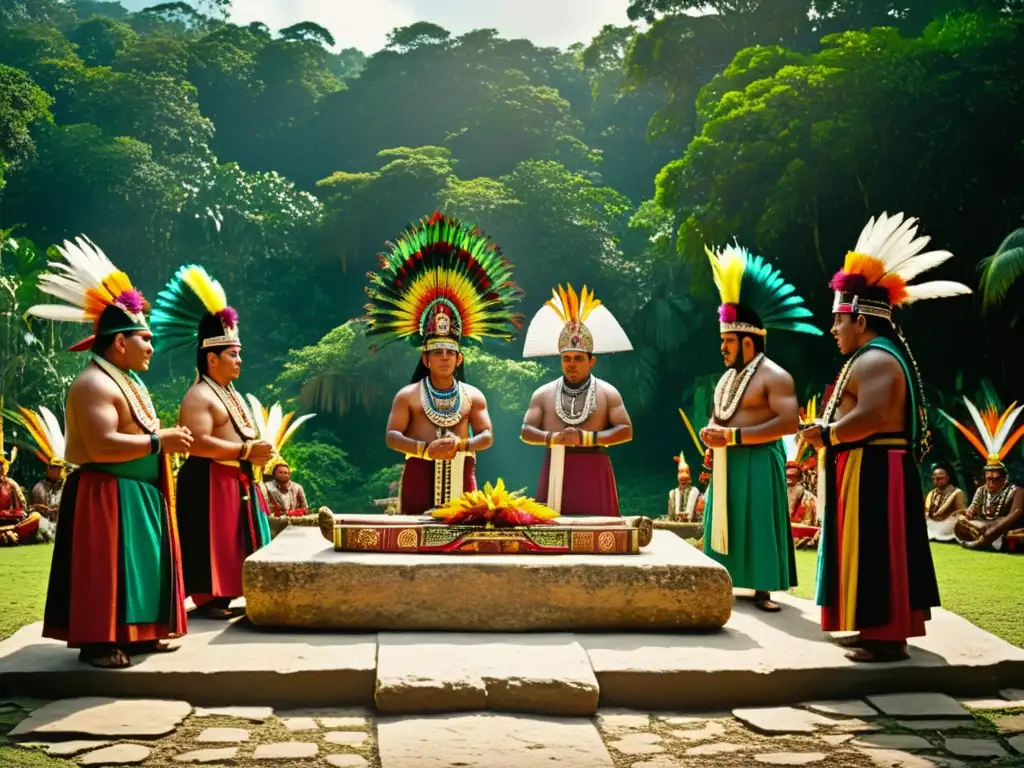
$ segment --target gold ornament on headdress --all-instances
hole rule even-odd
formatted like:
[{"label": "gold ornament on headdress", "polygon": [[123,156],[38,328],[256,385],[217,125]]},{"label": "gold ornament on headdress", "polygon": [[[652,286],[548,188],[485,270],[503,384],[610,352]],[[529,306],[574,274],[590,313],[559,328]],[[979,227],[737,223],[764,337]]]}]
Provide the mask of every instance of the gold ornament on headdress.
[{"label": "gold ornament on headdress", "polygon": [[633,350],[632,346],[622,327],[608,309],[584,286],[578,297],[571,284],[564,288],[560,285],[552,293],[552,298],[545,303],[531,321],[527,331],[523,354],[524,358],[561,355],[566,352],[577,351],[593,354],[610,353]]}]

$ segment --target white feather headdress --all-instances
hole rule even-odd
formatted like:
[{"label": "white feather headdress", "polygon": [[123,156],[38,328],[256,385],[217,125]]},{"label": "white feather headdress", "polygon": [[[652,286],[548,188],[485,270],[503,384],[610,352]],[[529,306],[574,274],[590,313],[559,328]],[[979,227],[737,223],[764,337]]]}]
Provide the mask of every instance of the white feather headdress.
[{"label": "white feather headdress", "polygon": [[141,292],[134,287],[126,274],[118,269],[94,243],[84,236],[56,247],[67,263],[52,261],[48,265],[52,271],[39,276],[40,291],[62,300],[66,304],[43,304],[30,307],[28,312],[36,317],[56,321],[88,323],[92,325],[93,336],[71,347],[72,352],[91,348],[93,338],[97,335],[148,329],[145,318],[148,306]]},{"label": "white feather headdress", "polygon": [[570,284],[563,289],[561,285],[552,292],[552,298],[545,303],[530,322],[525,338],[523,357],[557,356],[567,351],[583,351],[594,355],[633,350],[632,346],[624,330],[609,310],[584,286],[579,296]]},{"label": "white feather headdress", "polygon": [[36,453],[40,460],[48,464],[54,463],[61,464],[65,461],[66,443],[64,429],[53,412],[44,406],[40,406],[37,412],[20,406],[18,414],[11,414],[17,422],[31,435],[36,446]]},{"label": "white feather headdress", "polygon": [[912,279],[952,258],[953,253],[943,250],[922,252],[930,241],[928,236],[917,237],[917,219],[898,213],[892,216],[883,213],[876,219],[872,217],[862,231],[854,249],[846,255],[843,269],[833,277],[830,285],[835,291],[833,313],[845,313],[874,315],[891,319],[891,308],[911,304],[917,301],[970,294],[972,289],[963,284],[950,281],[933,281],[910,286]]},{"label": "white feather headdress", "polygon": [[282,461],[280,455],[281,450],[298,428],[302,424],[315,416],[315,414],[306,414],[293,420],[295,412],[284,413],[280,403],[276,403],[268,409],[262,405],[258,398],[251,394],[246,394],[247,398],[254,416],[259,438],[271,444],[274,455],[264,468],[265,473],[272,472],[274,467]]},{"label": "white feather headdress", "polygon": [[1024,409],[1024,405],[1019,406],[1014,402],[1000,414],[996,403],[990,402],[981,411],[967,398],[963,398],[975,427],[975,432],[969,429],[944,411],[940,411],[968,440],[986,461],[986,469],[1005,469],[1003,461],[1013,447],[1024,434],[1024,425],[1012,432],[1015,421]]}]

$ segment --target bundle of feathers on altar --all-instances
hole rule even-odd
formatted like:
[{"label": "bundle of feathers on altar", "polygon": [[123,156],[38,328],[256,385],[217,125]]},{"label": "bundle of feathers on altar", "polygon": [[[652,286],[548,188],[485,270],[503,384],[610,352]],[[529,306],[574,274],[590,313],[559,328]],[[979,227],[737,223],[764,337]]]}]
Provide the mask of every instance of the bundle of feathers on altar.
[{"label": "bundle of feathers on altar", "polygon": [[450,525],[476,526],[494,528],[553,524],[558,515],[556,511],[528,497],[521,491],[507,491],[503,479],[499,478],[493,487],[488,481],[482,490],[471,491],[432,512],[432,516]]}]

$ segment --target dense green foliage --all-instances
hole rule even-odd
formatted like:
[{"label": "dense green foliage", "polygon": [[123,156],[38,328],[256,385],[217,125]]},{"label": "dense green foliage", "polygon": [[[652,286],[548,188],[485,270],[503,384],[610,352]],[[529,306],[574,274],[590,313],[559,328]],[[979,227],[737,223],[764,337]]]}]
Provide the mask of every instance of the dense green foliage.
[{"label": "dense green foliage", "polygon": [[[311,21],[279,30],[226,23],[229,0],[162,4],[136,13],[99,0],[0,0],[0,226],[39,248],[82,233],[96,241],[151,298],[180,263],[199,261],[223,282],[242,319],[246,362],[241,389],[319,413],[295,440],[295,458],[324,468],[301,478],[338,503],[387,489],[386,469],[398,458],[383,447],[382,433],[392,394],[412,373],[415,354],[400,344],[371,356],[359,325],[365,279],[383,245],[410,222],[438,207],[480,223],[515,263],[529,318],[557,282],[588,283],[623,322],[636,351],[601,360],[596,371],[622,389],[635,422],[637,441],[614,452],[618,466],[671,483],[670,457],[682,447],[698,460],[675,410],[683,405],[698,422],[706,415],[708,381],[720,372],[714,292],[702,246],[734,238],[778,263],[825,327],[830,322],[828,281],[869,216],[887,210],[919,216],[934,244],[958,255],[934,275],[980,287],[984,267],[984,296],[923,304],[902,318],[934,401],[962,416],[953,393],[973,394],[986,377],[1007,402],[1021,391],[1010,362],[1020,341],[1022,251],[1018,232],[1024,207],[1024,131],[1021,126],[1024,6],[1018,1],[916,0],[897,3],[823,2],[816,0],[635,0],[622,10],[645,27],[606,27],[589,43],[560,52],[479,29],[459,36],[425,21],[393,31],[385,48],[367,57],[352,49],[335,52],[331,33]],[[469,378],[487,391],[499,441],[481,461],[481,474],[532,487],[541,457],[516,439],[528,391],[553,374],[551,364],[523,363],[519,344],[491,346],[469,357]],[[768,353],[794,373],[802,398],[822,391],[840,364],[830,339],[789,338],[777,332]],[[56,351],[75,339],[9,312],[7,340],[13,350],[30,330],[43,357],[67,376],[79,363]],[[168,418],[193,362],[188,354],[157,361],[150,378]],[[1,263],[5,277],[25,287],[20,308],[27,306],[38,266],[16,260],[7,246]],[[59,393],[21,378],[3,388],[8,401],[59,403]],[[974,458],[940,422],[935,453],[972,466]],[[358,475],[376,486],[351,492]]]}]

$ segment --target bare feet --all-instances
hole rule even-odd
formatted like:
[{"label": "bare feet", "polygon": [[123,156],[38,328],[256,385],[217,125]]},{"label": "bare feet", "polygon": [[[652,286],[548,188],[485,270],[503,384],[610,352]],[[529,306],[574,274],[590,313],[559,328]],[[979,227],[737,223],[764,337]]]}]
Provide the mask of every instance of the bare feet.
[{"label": "bare feet", "polygon": [[770,593],[763,591],[756,591],[753,600],[754,605],[761,610],[767,612],[779,612],[780,608],[778,604],[774,603],[770,598]]},{"label": "bare feet", "polygon": [[80,651],[79,660],[89,664],[94,667],[102,669],[123,669],[131,666],[131,660],[120,648],[96,648],[86,649],[84,648]]}]

